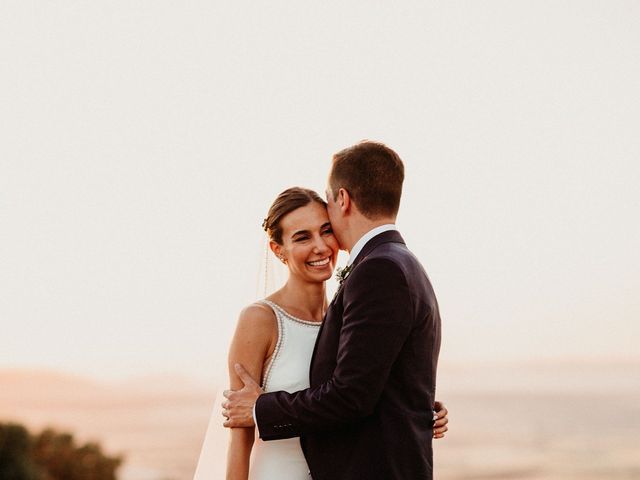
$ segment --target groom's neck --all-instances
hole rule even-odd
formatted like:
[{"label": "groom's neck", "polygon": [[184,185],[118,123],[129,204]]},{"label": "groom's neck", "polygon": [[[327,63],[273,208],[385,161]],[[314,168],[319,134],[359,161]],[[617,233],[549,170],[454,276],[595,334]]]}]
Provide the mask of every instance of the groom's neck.
[{"label": "groom's neck", "polygon": [[353,218],[351,223],[348,228],[347,241],[348,245],[345,245],[345,249],[350,253],[357,242],[367,233],[377,227],[388,224],[396,224],[396,217],[379,217],[374,220],[368,218],[360,214],[358,216]]}]

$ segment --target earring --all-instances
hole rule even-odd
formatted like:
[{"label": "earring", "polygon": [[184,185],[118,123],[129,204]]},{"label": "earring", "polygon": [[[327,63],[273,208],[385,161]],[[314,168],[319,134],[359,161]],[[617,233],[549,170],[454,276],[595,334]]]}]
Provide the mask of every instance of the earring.
[{"label": "earring", "polygon": [[282,262],[286,264],[286,260],[284,256],[282,254],[277,257],[282,261]]}]

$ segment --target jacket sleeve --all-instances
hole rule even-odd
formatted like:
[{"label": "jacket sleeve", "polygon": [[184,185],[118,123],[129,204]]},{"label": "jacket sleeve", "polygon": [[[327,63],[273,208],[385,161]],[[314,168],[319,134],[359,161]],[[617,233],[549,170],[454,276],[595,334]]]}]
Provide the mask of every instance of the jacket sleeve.
[{"label": "jacket sleeve", "polygon": [[264,440],[288,438],[305,433],[336,429],[369,415],[373,412],[385,385],[394,362],[412,327],[412,302],[406,279],[398,265],[387,258],[367,259],[355,267],[345,284],[343,295],[343,319],[337,356],[337,365],[331,379],[320,386],[293,393],[274,392],[261,395],[257,400],[255,413],[260,437]]}]

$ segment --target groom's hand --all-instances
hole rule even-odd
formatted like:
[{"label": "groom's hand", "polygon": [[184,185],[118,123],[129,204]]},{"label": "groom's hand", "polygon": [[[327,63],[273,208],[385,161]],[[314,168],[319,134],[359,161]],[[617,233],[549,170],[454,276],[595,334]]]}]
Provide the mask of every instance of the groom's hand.
[{"label": "groom's hand", "polygon": [[443,438],[448,430],[447,424],[449,423],[448,416],[448,410],[442,402],[436,401],[434,405],[435,412],[434,415],[433,438],[436,439]]},{"label": "groom's hand", "polygon": [[245,386],[240,390],[235,391],[231,390],[226,390],[222,393],[228,400],[222,403],[223,410],[222,415],[228,419],[223,424],[226,428],[246,427],[251,427],[255,426],[253,415],[253,409],[258,396],[263,393],[259,385],[249,374],[241,364],[235,364],[235,371]]}]

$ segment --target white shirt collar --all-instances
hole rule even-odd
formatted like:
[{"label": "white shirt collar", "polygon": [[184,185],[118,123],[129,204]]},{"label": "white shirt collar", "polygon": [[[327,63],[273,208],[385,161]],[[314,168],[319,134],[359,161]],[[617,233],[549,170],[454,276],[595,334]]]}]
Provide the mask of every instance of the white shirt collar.
[{"label": "white shirt collar", "polygon": [[384,232],[392,230],[397,230],[396,224],[385,224],[374,228],[362,236],[356,243],[350,252],[350,255],[348,260],[346,266],[350,266],[356,258],[363,248],[368,242],[370,240],[376,236]]}]

